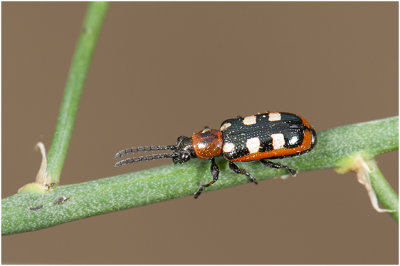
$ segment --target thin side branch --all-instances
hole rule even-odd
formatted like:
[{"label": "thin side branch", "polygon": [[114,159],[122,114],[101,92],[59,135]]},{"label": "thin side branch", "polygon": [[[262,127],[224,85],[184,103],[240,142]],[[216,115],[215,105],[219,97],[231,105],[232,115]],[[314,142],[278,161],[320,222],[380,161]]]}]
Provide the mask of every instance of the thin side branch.
[{"label": "thin side branch", "polygon": [[49,182],[48,186],[52,186],[59,183],[60,176],[68,148],[81,95],[94,50],[107,8],[108,2],[90,2],[88,8],[82,28],[81,35],[74,54],[61,105],[54,135],[49,151],[48,158],[48,162],[46,170],[49,176]]}]

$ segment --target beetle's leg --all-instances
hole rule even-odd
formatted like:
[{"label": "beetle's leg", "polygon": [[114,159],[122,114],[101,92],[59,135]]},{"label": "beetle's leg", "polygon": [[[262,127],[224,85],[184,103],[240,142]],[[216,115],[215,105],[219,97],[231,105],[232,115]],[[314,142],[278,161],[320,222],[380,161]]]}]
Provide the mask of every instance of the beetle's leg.
[{"label": "beetle's leg", "polygon": [[194,194],[194,198],[197,198],[201,193],[205,187],[208,187],[215,183],[218,179],[219,173],[219,168],[217,164],[216,165],[215,160],[213,157],[211,160],[211,165],[210,169],[213,179],[212,181],[207,184],[201,184],[199,188]]},{"label": "beetle's leg", "polygon": [[296,176],[297,172],[296,170],[292,169],[285,165],[279,164],[281,163],[276,163],[262,159],[261,158],[260,162],[269,167],[274,168],[284,168],[289,171],[289,172],[292,176]]},{"label": "beetle's leg", "polygon": [[250,181],[256,183],[254,184],[258,184],[258,183],[255,177],[254,177],[244,169],[240,168],[235,164],[233,162],[229,162],[229,168],[233,171],[238,174],[246,175],[249,179]]},{"label": "beetle's leg", "polygon": [[243,121],[243,117],[239,115],[238,114],[237,119],[242,119]]}]

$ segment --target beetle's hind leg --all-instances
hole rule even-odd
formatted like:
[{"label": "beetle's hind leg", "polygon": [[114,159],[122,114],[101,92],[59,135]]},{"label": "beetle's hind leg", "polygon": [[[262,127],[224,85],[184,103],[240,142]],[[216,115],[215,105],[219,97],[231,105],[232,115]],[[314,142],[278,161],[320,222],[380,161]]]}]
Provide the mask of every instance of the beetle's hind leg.
[{"label": "beetle's hind leg", "polygon": [[235,164],[233,162],[229,162],[229,168],[233,171],[238,174],[246,175],[249,179],[252,182],[256,184],[258,184],[258,183],[255,177],[254,177],[248,172],[244,169],[240,168]]},{"label": "beetle's hind leg", "polygon": [[194,198],[196,199],[201,194],[205,187],[208,187],[215,183],[218,179],[219,173],[219,168],[217,164],[216,165],[215,160],[213,157],[211,160],[211,165],[210,169],[213,179],[212,181],[207,184],[201,184],[199,188],[194,194]]},{"label": "beetle's hind leg", "polygon": [[276,169],[282,168],[286,169],[292,176],[296,176],[297,172],[296,170],[292,169],[285,165],[279,164],[281,163],[276,163],[262,159],[261,158],[260,162],[269,167],[274,168],[278,168]]}]

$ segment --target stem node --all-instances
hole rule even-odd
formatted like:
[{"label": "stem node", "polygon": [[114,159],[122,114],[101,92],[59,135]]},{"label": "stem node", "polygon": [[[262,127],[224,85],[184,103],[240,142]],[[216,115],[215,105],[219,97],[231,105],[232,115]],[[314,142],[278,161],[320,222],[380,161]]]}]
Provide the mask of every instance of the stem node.
[{"label": "stem node", "polygon": [[35,146],[35,151],[39,150],[41,153],[42,157],[42,161],[34,183],[29,183],[18,189],[18,193],[21,192],[31,191],[32,192],[39,192],[39,193],[48,191],[52,189],[53,189],[56,184],[51,182],[50,174],[46,171],[47,163],[46,150],[44,145],[42,142],[38,142]]},{"label": "stem node", "polygon": [[358,182],[364,186],[367,191],[369,197],[372,205],[375,210],[380,213],[390,212],[391,213],[396,212],[396,209],[388,209],[379,207],[378,198],[373,187],[371,180],[371,176],[379,170],[374,159],[370,158],[372,157],[367,154],[357,153],[345,159],[340,163],[340,167],[336,168],[336,171],[343,174],[349,171],[354,171],[356,174]]}]

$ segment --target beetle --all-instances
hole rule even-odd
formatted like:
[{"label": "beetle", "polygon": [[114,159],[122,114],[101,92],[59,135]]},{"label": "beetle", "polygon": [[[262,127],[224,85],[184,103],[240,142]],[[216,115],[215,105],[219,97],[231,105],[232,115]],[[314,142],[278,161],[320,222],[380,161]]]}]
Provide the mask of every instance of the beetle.
[{"label": "beetle", "polygon": [[244,169],[238,167],[234,162],[248,162],[257,160],[269,167],[286,169],[291,175],[295,176],[297,172],[285,165],[267,160],[297,156],[303,154],[312,150],[317,141],[317,136],[315,131],[303,117],[292,113],[282,112],[267,112],[244,117],[239,116],[236,118],[224,120],[221,125],[219,130],[206,127],[201,131],[194,134],[190,137],[182,136],[178,137],[176,145],[156,146],[144,146],[122,150],[115,155],[115,158],[119,158],[128,153],[159,150],[171,150],[171,153],[156,154],[131,158],[119,161],[115,165],[116,167],[132,163],[156,159],[171,158],[175,164],[185,163],[192,158],[209,159],[211,162],[210,172],[211,170],[212,179],[209,183],[201,184],[198,190],[193,194],[196,199],[205,188],[210,186],[218,180],[219,174],[219,168],[215,161],[215,157],[222,155],[229,163],[229,168],[237,174],[245,175],[252,182],[257,184],[257,179]]}]

